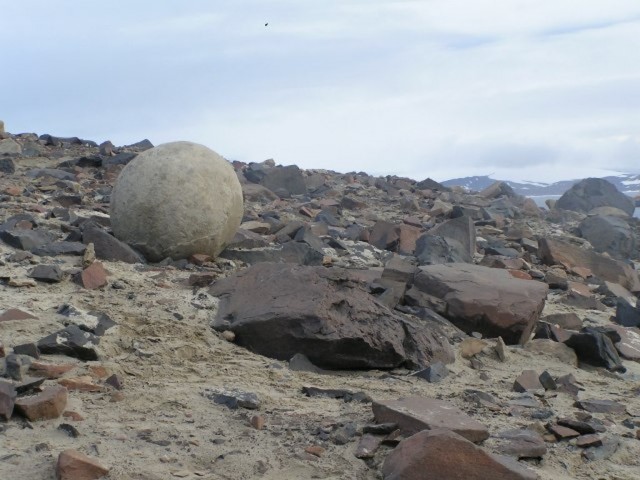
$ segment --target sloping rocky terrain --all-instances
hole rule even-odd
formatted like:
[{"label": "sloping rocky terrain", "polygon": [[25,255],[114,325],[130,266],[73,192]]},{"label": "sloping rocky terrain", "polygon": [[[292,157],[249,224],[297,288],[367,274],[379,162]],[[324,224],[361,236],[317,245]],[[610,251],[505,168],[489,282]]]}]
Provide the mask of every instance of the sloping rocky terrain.
[{"label": "sloping rocky terrain", "polygon": [[254,164],[233,163],[244,193],[244,219],[234,239],[218,258],[201,255],[152,263],[112,235],[108,206],[113,186],[123,166],[153,145],[147,141],[123,147],[77,139],[0,132],[0,391],[0,478],[41,479],[66,478],[155,479],[389,479],[446,478],[638,479],[640,470],[640,309],[637,303],[638,220],[628,214],[634,210],[606,182],[591,179],[576,186],[548,212],[500,182],[472,194],[431,181],[276,166],[272,160]]}]

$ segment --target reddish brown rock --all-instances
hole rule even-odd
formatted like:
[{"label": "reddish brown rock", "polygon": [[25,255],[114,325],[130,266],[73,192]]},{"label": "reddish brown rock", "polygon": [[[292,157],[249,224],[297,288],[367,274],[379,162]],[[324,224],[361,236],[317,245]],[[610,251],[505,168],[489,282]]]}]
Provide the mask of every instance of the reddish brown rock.
[{"label": "reddish brown rock", "polygon": [[103,386],[93,383],[91,376],[83,376],[79,377],[59,379],[58,383],[63,386],[70,390],[80,391],[85,392],[99,392],[103,390]]},{"label": "reddish brown rock", "polygon": [[555,435],[559,440],[574,438],[580,436],[580,433],[570,428],[555,424],[549,424],[547,427],[549,431]]},{"label": "reddish brown rock", "polygon": [[326,450],[322,447],[317,445],[313,445],[305,448],[305,452],[320,458],[325,451]]},{"label": "reddish brown rock", "polygon": [[384,462],[382,470],[385,480],[443,480],[447,479],[482,480],[533,480],[537,478],[537,474],[519,465],[516,461],[489,453],[453,432],[446,430],[435,430],[431,431],[422,431],[402,441],[389,455]]},{"label": "reddish brown rock", "polygon": [[[446,264],[422,266],[415,278],[414,288],[425,294],[425,297],[435,297],[440,305],[425,304],[420,306],[432,307],[467,333],[479,332],[488,337],[501,336],[507,344],[526,343],[536,326],[540,313],[544,306],[548,288],[545,283],[516,279],[504,270],[463,263]],[[446,305],[442,313],[442,301]],[[430,303],[427,298],[421,303]]]},{"label": "reddish brown rock", "polygon": [[609,400],[597,399],[584,399],[586,400],[581,400],[576,404],[582,409],[592,413],[605,413],[622,414],[626,412],[626,406],[621,403]]},{"label": "reddish brown rock", "polygon": [[539,433],[530,430],[522,429],[515,429],[501,432],[496,435],[495,441],[497,442],[496,451],[499,453],[512,456],[519,458],[540,458],[546,453],[547,448],[543,438]]},{"label": "reddish brown rock", "polygon": [[31,314],[15,308],[10,308],[12,309],[8,309],[1,314],[0,315],[0,322],[19,320],[36,319],[38,318]]},{"label": "reddish brown rock", "polygon": [[103,266],[101,262],[96,261],[84,270],[80,275],[80,282],[83,287],[90,290],[100,288],[107,284],[107,273]]},{"label": "reddish brown rock", "polygon": [[629,265],[598,253],[594,251],[581,248],[557,239],[543,238],[538,241],[541,260],[548,265],[562,265],[569,270],[573,270],[577,267],[587,268],[603,280],[607,280],[621,285],[634,293],[640,291],[640,284],[637,273]]},{"label": "reddish brown rock", "polygon": [[362,459],[374,457],[375,454],[384,439],[384,437],[374,435],[366,433],[361,438],[356,449],[355,456]]},{"label": "reddish brown rock", "polygon": [[623,358],[631,360],[640,361],[640,329],[632,327],[627,328],[625,327],[614,325],[610,325],[618,334],[620,336],[620,340],[614,344],[616,349]]},{"label": "reddish brown rock", "polygon": [[49,364],[41,362],[35,361],[30,364],[29,369],[29,373],[34,376],[39,377],[44,377],[48,379],[55,379],[59,378],[69,371],[76,367],[75,365],[67,364]]},{"label": "reddish brown rock", "polygon": [[109,470],[95,460],[76,450],[69,449],[62,452],[59,455],[56,467],[56,476],[57,480],[96,480],[108,474]]},{"label": "reddish brown rock", "polygon": [[68,392],[66,388],[61,386],[46,387],[43,392],[35,395],[20,398],[16,401],[15,408],[16,411],[31,421],[51,419],[59,417],[64,410],[67,403]]},{"label": "reddish brown rock", "polygon": [[576,446],[583,448],[593,447],[597,447],[603,444],[602,440],[600,436],[596,434],[588,434],[579,436],[576,440]]},{"label": "reddish brown rock", "polygon": [[381,423],[396,423],[400,429],[403,435],[412,435],[420,431],[442,428],[453,431],[472,442],[481,442],[490,436],[487,427],[446,402],[419,396],[414,396],[395,400],[376,401],[372,403],[372,408],[376,422]]},{"label": "reddish brown rock", "polygon": [[539,375],[536,371],[532,370],[525,370],[519,375],[515,381],[513,386],[513,390],[517,392],[523,392],[537,390],[545,390],[539,379]]}]

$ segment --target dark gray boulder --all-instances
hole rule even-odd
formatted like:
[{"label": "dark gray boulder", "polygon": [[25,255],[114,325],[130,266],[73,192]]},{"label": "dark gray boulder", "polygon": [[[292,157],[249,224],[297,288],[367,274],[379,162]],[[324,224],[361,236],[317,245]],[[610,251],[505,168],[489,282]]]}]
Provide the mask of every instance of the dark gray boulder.
[{"label": "dark gray boulder", "polygon": [[590,242],[596,251],[603,253],[608,253],[612,256],[625,259],[631,257],[636,245],[636,240],[633,232],[627,221],[619,217],[611,216],[594,215],[586,217],[580,224],[579,228],[581,236]]},{"label": "dark gray boulder", "polygon": [[629,216],[633,215],[635,206],[631,198],[618,191],[614,185],[606,180],[597,178],[587,178],[574,185],[566,192],[562,196],[555,204],[555,209],[560,209],[586,213],[590,212],[592,209],[605,206],[618,208],[626,212]]},{"label": "dark gray boulder", "polygon": [[[210,289],[211,294],[220,298],[220,304],[212,325],[215,330],[232,330],[236,335],[236,343],[262,355],[282,360],[288,360],[297,353],[302,353],[314,364],[322,368],[334,369],[393,368],[397,367],[422,368],[437,360],[447,363],[454,361],[453,351],[446,338],[435,325],[430,325],[394,312],[375,300],[367,291],[368,287],[358,272],[339,268],[309,267],[285,264],[262,263],[217,282]],[[260,295],[260,301],[256,301],[256,295]]]}]

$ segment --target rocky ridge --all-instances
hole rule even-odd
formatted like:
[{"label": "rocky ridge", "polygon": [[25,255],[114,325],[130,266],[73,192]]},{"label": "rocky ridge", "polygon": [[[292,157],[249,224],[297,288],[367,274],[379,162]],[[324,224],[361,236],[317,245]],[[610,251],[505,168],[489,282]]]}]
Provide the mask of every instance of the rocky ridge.
[{"label": "rocky ridge", "polygon": [[[114,182],[125,164],[153,145],[147,141],[124,147],[72,138],[0,132],[0,422],[0,478],[21,471],[26,478],[195,478],[334,479],[421,478],[426,466],[441,480],[463,470],[467,478],[636,478],[640,463],[640,319],[637,240],[639,222],[606,198],[588,212],[556,209],[545,212],[501,182],[476,193],[446,188],[433,181],[277,166],[272,160],[248,164],[232,162],[245,196],[244,219],[233,240],[217,259],[201,255],[152,263],[112,234],[108,206]],[[607,197],[608,185],[596,184],[585,195]],[[435,449],[453,455],[419,455]]]}]

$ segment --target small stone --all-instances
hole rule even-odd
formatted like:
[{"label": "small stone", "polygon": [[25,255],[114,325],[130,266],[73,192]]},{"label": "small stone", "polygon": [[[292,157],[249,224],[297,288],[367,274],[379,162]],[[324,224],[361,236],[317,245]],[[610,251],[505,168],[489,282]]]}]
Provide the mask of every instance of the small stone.
[{"label": "small stone", "polygon": [[626,406],[620,403],[609,400],[593,399],[586,399],[577,402],[577,406],[589,412],[594,413],[607,413],[622,414],[626,412]]},{"label": "small stone", "polygon": [[525,392],[539,390],[545,390],[539,379],[539,375],[533,370],[524,370],[521,374],[515,381],[513,386],[513,390],[517,392]]},{"label": "small stone", "polygon": [[66,433],[72,438],[76,438],[80,436],[79,432],[75,427],[71,425],[66,423],[63,423],[58,426],[58,430],[64,431]]},{"label": "small stone", "polygon": [[555,424],[549,424],[547,427],[550,432],[554,434],[557,438],[561,440],[565,439],[574,438],[580,436],[580,433],[572,429]]},{"label": "small stone", "polygon": [[482,351],[488,344],[486,341],[471,337],[463,340],[459,345],[459,349],[460,353],[463,358],[469,359],[473,357]]},{"label": "small stone", "polygon": [[37,317],[27,312],[17,309],[11,308],[13,309],[8,309],[3,312],[0,316],[0,322],[22,320],[37,319]]},{"label": "small stone", "polygon": [[229,330],[226,330],[222,332],[221,335],[223,339],[229,342],[233,342],[235,339],[235,333]]},{"label": "small stone", "polygon": [[289,369],[293,371],[299,371],[317,373],[321,373],[326,372],[320,368],[315,365],[304,355],[300,353],[296,353],[289,361]]},{"label": "small stone", "polygon": [[317,457],[321,457],[325,451],[326,450],[322,447],[317,445],[313,445],[305,448],[305,452],[315,456]]},{"label": "small stone", "polygon": [[200,288],[205,287],[209,285],[215,281],[218,275],[213,272],[200,272],[191,274],[188,280],[188,285],[191,286]]},{"label": "small stone", "polygon": [[13,412],[17,393],[14,387],[11,383],[0,380],[0,417],[7,421],[10,419]]},{"label": "small stone", "polygon": [[57,283],[63,280],[64,274],[58,265],[38,265],[33,269],[29,275],[30,277],[43,282],[52,283]]},{"label": "small stone", "polygon": [[414,373],[411,375],[423,379],[430,383],[437,383],[444,379],[449,373],[449,372],[445,365],[439,361],[434,362],[427,368]]},{"label": "small stone", "polygon": [[547,449],[543,438],[539,433],[529,430],[514,429],[501,432],[496,435],[496,439],[498,443],[496,450],[499,453],[514,456],[518,458],[540,458],[546,453]]},{"label": "small stone", "polygon": [[76,367],[70,364],[48,364],[40,362],[32,362],[29,369],[29,374],[39,377],[44,377],[48,379],[55,379],[59,378],[69,371]]},{"label": "small stone", "polygon": [[98,355],[95,349],[100,339],[96,336],[88,332],[81,330],[77,325],[70,325],[64,329],[43,338],[37,342],[38,347],[43,354],[61,354],[79,358],[82,360],[98,360]]},{"label": "small stone", "polygon": [[557,385],[554,379],[551,374],[547,371],[545,370],[539,377],[540,384],[543,386],[545,390],[557,390]]},{"label": "small stone", "polygon": [[263,416],[259,415],[255,415],[250,419],[251,426],[257,430],[263,430],[265,425],[265,420]]},{"label": "small stone", "polygon": [[109,385],[117,390],[122,390],[123,386],[123,381],[122,377],[116,374],[113,374],[105,380],[105,384]]},{"label": "small stone", "polygon": [[86,246],[83,256],[82,263],[83,268],[87,268],[93,264],[96,260],[96,256],[94,243],[90,242]]},{"label": "small stone", "polygon": [[357,427],[355,423],[351,422],[348,422],[343,425],[339,426],[331,435],[331,440],[334,444],[339,445],[344,445],[350,442],[352,438],[357,435]]},{"label": "small stone", "polygon": [[588,423],[583,421],[575,420],[568,418],[559,418],[557,421],[558,424],[572,429],[578,432],[583,435],[592,434],[596,433],[595,429],[592,425]]},{"label": "small stone", "polygon": [[107,284],[107,273],[101,262],[96,261],[88,267],[84,269],[80,275],[80,284],[86,289],[91,290],[103,287]]},{"label": "small stone", "polygon": [[62,413],[67,403],[68,392],[66,388],[61,386],[46,387],[41,393],[33,396],[19,398],[16,402],[15,407],[16,411],[31,421],[51,419],[59,417]]},{"label": "small stone", "polygon": [[26,344],[17,345],[13,347],[14,354],[25,355],[36,359],[40,358],[40,351],[35,343],[24,343]]},{"label": "small stone", "polygon": [[59,480],[93,480],[98,479],[108,474],[109,469],[103,466],[95,460],[75,450],[69,449],[60,453],[56,467],[56,478]]},{"label": "small stone", "polygon": [[103,390],[103,387],[99,385],[94,383],[91,376],[82,376],[80,377],[70,378],[66,378],[58,380],[59,384],[65,387],[69,390],[73,390],[85,392],[99,392]]},{"label": "small stone", "polygon": [[398,425],[395,423],[383,423],[379,424],[371,424],[363,426],[363,433],[367,434],[368,433],[376,435],[386,435],[392,433],[398,429]]},{"label": "small stone", "polygon": [[499,360],[502,362],[506,362],[507,360],[507,348],[502,338],[503,337],[498,337],[496,341],[495,350]]},{"label": "small stone", "polygon": [[224,405],[231,409],[236,409],[240,407],[248,409],[258,409],[260,406],[260,401],[257,395],[251,392],[244,392],[237,390],[231,390],[211,388],[204,389],[203,395],[218,404]]},{"label": "small stone", "polygon": [[11,354],[6,357],[5,363],[6,371],[6,375],[14,380],[21,381],[28,370],[30,365],[32,361],[31,357],[25,355]]},{"label": "small stone", "polygon": [[110,398],[110,402],[119,402],[124,400],[126,398],[125,397],[124,393],[119,391],[114,391],[116,392],[112,392]]},{"label": "small stone", "polygon": [[80,413],[73,411],[67,411],[63,412],[63,417],[73,421],[83,421],[86,419]]},{"label": "small stone", "polygon": [[587,435],[582,435],[576,439],[576,446],[583,448],[594,447],[598,447],[603,445],[602,440],[599,435],[595,434],[589,434]]},{"label": "small stone", "polygon": [[357,458],[363,459],[370,458],[374,457],[375,454],[382,442],[383,438],[381,437],[366,433],[361,438],[356,449],[355,456]]}]

